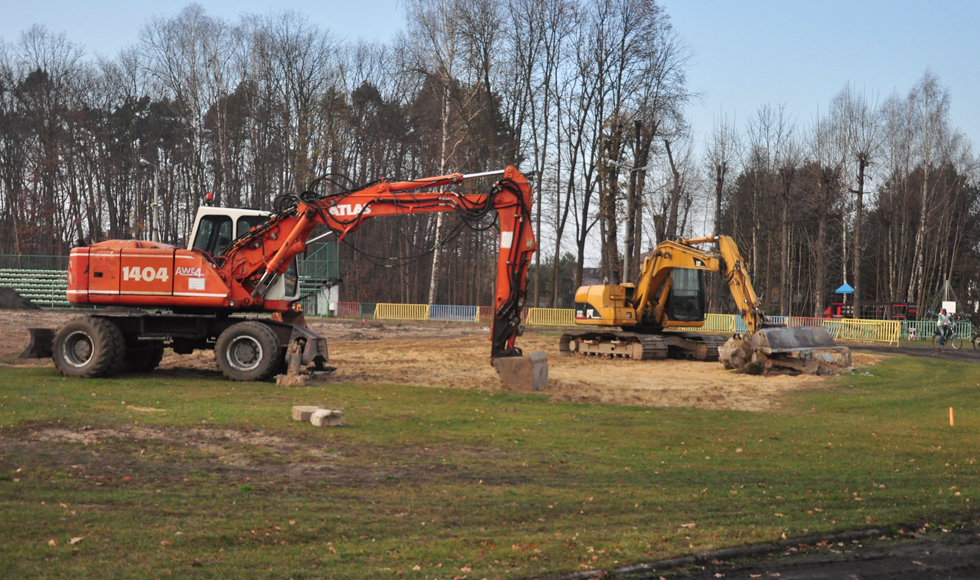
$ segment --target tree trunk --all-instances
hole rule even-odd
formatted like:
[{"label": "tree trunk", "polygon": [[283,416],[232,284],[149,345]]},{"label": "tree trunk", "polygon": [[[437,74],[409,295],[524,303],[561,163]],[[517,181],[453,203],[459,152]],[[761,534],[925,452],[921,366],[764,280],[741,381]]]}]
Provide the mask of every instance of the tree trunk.
[{"label": "tree trunk", "polygon": [[854,318],[861,319],[861,260],[862,256],[861,235],[861,230],[863,215],[863,202],[865,171],[867,163],[867,157],[860,155],[858,161],[859,165],[854,228],[853,234],[854,244],[853,269],[853,285],[854,291],[853,298]]},{"label": "tree trunk", "polygon": [[818,221],[818,232],[816,246],[814,249],[814,284],[813,288],[814,298],[814,307],[813,316],[819,318],[823,316],[824,281],[825,263],[826,224],[827,220],[825,212],[820,211]]},{"label": "tree trunk", "polygon": [[914,265],[907,295],[907,302],[915,302],[921,306],[924,298],[924,244],[926,221],[926,214],[928,210],[928,183],[929,169],[928,165],[924,165],[920,212],[918,226],[915,239],[914,254]]},{"label": "tree trunk", "polygon": [[666,229],[666,239],[673,239],[677,238],[678,213],[681,194],[681,189],[680,174],[673,157],[669,141],[664,140],[665,147],[672,175],[672,182],[670,191],[669,212]]},{"label": "tree trunk", "polygon": [[789,259],[788,220],[789,222],[788,211],[789,202],[788,195],[788,187],[787,185],[782,198],[781,241],[781,278],[780,301],[780,316],[788,316],[789,304],[788,288],[789,286]]},{"label": "tree trunk", "polygon": [[[443,215],[441,211],[437,215],[434,239],[434,248],[428,298],[428,305],[433,305],[435,301],[439,275],[439,266],[441,251],[440,244]],[[449,79],[447,78],[443,87],[443,97],[441,121],[440,166],[440,175],[446,174],[449,109]],[[440,188],[441,192],[445,188]]]}]

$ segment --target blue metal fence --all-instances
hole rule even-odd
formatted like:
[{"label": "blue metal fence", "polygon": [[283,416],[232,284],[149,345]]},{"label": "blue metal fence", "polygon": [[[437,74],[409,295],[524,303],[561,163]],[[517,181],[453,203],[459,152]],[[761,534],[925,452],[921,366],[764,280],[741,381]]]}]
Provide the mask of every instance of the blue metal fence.
[{"label": "blue metal fence", "polygon": [[735,333],[742,334],[748,334],[748,328],[744,320],[739,316],[735,316]]},{"label": "blue metal fence", "polygon": [[476,322],[478,315],[478,306],[432,305],[429,310],[429,319],[435,321],[466,322]]}]

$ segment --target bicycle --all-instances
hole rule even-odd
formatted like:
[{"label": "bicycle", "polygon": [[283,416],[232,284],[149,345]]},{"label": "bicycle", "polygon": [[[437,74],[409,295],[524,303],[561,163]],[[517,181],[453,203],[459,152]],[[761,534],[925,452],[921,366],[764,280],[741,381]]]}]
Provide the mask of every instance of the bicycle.
[{"label": "bicycle", "polygon": [[[932,346],[935,348],[943,348],[948,345],[952,347],[952,349],[957,350],[962,347],[964,339],[956,331],[954,326],[949,326],[948,335],[945,342],[941,343],[942,333],[941,329],[937,328],[932,339]],[[973,340],[974,346],[977,349],[977,340],[980,340],[975,333]]]}]

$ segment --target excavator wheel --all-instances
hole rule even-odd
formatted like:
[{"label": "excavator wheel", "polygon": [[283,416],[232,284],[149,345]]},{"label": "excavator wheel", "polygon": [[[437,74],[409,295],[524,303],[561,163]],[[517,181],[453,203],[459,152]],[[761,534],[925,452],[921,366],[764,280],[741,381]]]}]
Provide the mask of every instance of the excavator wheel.
[{"label": "excavator wheel", "polygon": [[268,380],[281,365],[281,344],[275,333],[264,324],[254,321],[246,321],[232,325],[220,334],[215,344],[215,357],[218,365],[224,375],[231,380],[243,381]]},{"label": "excavator wheel", "polygon": [[152,372],[159,364],[163,358],[164,348],[162,341],[130,341],[127,345],[127,350],[122,366],[122,372],[143,373]]},{"label": "excavator wheel", "polygon": [[61,327],[55,335],[52,353],[55,364],[61,374],[71,377],[90,378],[106,376],[117,371],[125,358],[126,350],[125,340],[119,328],[109,320],[93,317],[83,317],[71,321]]}]

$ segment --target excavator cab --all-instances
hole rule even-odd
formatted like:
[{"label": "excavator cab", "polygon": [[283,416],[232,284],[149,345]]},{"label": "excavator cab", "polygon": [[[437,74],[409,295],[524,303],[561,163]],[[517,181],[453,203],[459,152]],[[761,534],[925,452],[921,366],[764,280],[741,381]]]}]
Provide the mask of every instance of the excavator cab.
[{"label": "excavator cab", "polygon": [[[248,233],[250,229],[266,221],[271,213],[252,209],[240,209],[200,206],[195,221],[194,232],[187,249],[201,251],[212,257],[219,256],[238,237]],[[295,259],[290,262],[284,275],[273,284],[265,295],[265,299],[290,301],[299,299],[298,267]]]},{"label": "excavator cab", "polygon": [[669,320],[687,322],[704,321],[706,308],[706,296],[703,270],[686,268],[676,268],[671,272],[669,293],[665,309]]}]

